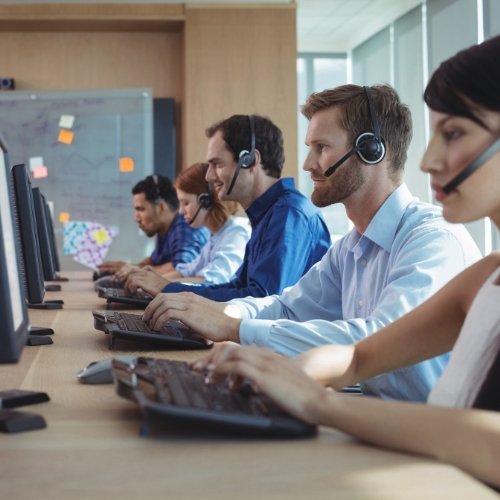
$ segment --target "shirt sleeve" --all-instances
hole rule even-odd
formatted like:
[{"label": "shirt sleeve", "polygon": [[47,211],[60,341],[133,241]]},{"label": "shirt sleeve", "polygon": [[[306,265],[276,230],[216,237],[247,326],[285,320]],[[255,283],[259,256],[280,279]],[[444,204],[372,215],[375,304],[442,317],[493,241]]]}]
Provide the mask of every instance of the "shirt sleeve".
[{"label": "shirt sleeve", "polygon": [[215,243],[210,256],[210,259],[204,267],[197,272],[197,275],[203,277],[205,281],[217,284],[228,283],[234,275],[242,263],[245,251],[246,245],[250,236],[250,227],[247,221],[245,225],[234,223],[226,233]]},{"label": "shirt sleeve", "polygon": [[171,262],[174,267],[181,263],[188,263],[198,256],[207,239],[207,230],[194,230],[187,225],[183,224],[178,224],[173,230],[173,234],[169,235],[171,254]]},{"label": "shirt sleeve", "polygon": [[[337,253],[329,252],[329,263],[325,258],[306,275],[296,286],[289,289],[279,298],[282,310],[280,319],[261,319],[260,313],[252,314],[248,302],[239,304],[248,319],[243,320],[240,327],[240,339],[242,344],[253,344],[270,348],[281,354],[292,356],[318,346],[329,344],[351,344],[368,336],[412,309],[434,293],[471,262],[466,258],[461,241],[448,231],[437,229],[433,231],[417,232],[409,237],[391,257],[386,279],[378,266],[365,276],[365,294],[374,294],[373,303],[366,315],[345,315],[342,310],[347,307],[345,301],[355,301],[355,296],[342,296],[342,277],[337,271],[342,269],[342,257]],[[472,252],[479,258],[479,253]]]},{"label": "shirt sleeve", "polygon": [[[235,278],[229,283],[218,285],[208,285],[173,283],[166,286],[162,291],[167,292],[192,291],[197,294],[216,301],[227,301],[234,298],[250,296],[261,297],[281,292],[284,288],[297,282],[303,274],[311,257],[312,247],[318,243],[318,235],[312,235],[307,216],[302,212],[285,205],[274,210],[266,228],[261,228],[260,237],[253,250],[256,256],[245,259],[244,269],[240,268]],[[247,277],[244,284],[240,277],[241,272],[245,273]]]}]

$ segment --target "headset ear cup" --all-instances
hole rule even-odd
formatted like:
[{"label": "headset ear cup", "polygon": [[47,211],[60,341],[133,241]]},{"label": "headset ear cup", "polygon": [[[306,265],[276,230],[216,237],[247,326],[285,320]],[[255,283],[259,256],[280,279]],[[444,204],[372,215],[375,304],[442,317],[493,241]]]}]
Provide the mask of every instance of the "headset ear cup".
[{"label": "headset ear cup", "polygon": [[357,136],[355,143],[355,147],[357,151],[357,154],[364,163],[371,164],[375,164],[379,163],[384,159],[386,152],[385,146],[382,140],[377,138],[372,132],[366,132]]},{"label": "headset ear cup", "polygon": [[212,199],[209,193],[202,193],[197,196],[198,203],[201,208],[208,209],[212,206]]},{"label": "headset ear cup", "polygon": [[249,168],[253,166],[255,162],[255,154],[247,150],[243,150],[241,151],[240,151],[238,163],[238,168],[245,168],[243,169]]}]

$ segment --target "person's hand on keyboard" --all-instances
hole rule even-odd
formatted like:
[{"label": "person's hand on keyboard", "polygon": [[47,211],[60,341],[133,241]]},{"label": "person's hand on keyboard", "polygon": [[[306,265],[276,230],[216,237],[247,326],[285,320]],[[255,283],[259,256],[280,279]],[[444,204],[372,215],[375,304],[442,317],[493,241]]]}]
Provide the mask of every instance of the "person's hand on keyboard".
[{"label": "person's hand on keyboard", "polygon": [[107,261],[97,266],[100,273],[109,273],[113,274],[120,270],[122,266],[123,266],[127,263],[123,261]]},{"label": "person's hand on keyboard", "polygon": [[153,330],[160,330],[164,322],[170,319],[177,319],[202,336],[213,341],[223,341],[227,340],[239,342],[239,328],[241,320],[230,316],[231,312],[228,304],[213,301],[189,292],[171,293],[172,294],[158,293],[144,311],[143,319]]},{"label": "person's hand on keyboard", "polygon": [[137,270],[130,273],[126,279],[124,288],[128,293],[132,294],[136,293],[138,289],[141,289],[152,296],[156,296],[170,281],[156,273],[151,267],[147,266],[142,269],[138,268]]},{"label": "person's hand on keyboard", "polygon": [[129,264],[124,264],[117,272],[116,270],[115,276],[117,280],[125,281],[132,273],[139,272],[142,270],[140,266]]},{"label": "person's hand on keyboard", "polygon": [[223,344],[207,356],[191,364],[192,369],[199,371],[208,370],[208,377],[231,376],[231,386],[238,388],[249,381],[255,390],[266,395],[282,408],[296,417],[313,424],[322,424],[323,414],[328,407],[325,403],[327,398],[335,397],[335,393],[325,388],[305,374],[298,365],[291,360],[266,349],[253,346],[241,346],[233,344]]}]

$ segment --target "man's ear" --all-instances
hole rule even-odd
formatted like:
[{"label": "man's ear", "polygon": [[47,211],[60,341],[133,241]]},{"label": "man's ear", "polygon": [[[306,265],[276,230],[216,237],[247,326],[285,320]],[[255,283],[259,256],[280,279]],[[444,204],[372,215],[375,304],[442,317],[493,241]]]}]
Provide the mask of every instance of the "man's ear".
[{"label": "man's ear", "polygon": [[255,149],[254,152],[255,157],[255,161],[254,166],[261,165],[261,162],[262,158],[259,150],[257,149]]},{"label": "man's ear", "polygon": [[156,205],[161,214],[167,211],[171,211],[170,207],[166,201],[160,198],[156,203]]}]

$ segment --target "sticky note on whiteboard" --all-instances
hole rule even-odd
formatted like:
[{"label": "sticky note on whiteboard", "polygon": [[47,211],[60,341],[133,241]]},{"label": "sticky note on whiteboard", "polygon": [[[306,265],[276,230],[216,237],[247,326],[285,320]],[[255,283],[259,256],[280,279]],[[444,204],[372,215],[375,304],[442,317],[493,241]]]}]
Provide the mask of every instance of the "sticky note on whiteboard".
[{"label": "sticky note on whiteboard", "polygon": [[29,167],[31,172],[34,172],[36,168],[44,166],[44,162],[43,157],[30,157],[29,160]]},{"label": "sticky note on whiteboard", "polygon": [[74,137],[74,132],[68,130],[62,129],[61,129],[58,136],[58,141],[65,144],[72,144]]},{"label": "sticky note on whiteboard", "polygon": [[33,170],[33,175],[34,179],[39,179],[44,178],[48,176],[48,171],[47,167],[42,165],[37,167]]},{"label": "sticky note on whiteboard", "polygon": [[61,223],[68,222],[70,219],[70,214],[67,212],[60,212],[59,216],[59,220]]},{"label": "sticky note on whiteboard", "polygon": [[133,158],[127,157],[121,157],[119,161],[119,168],[120,172],[124,173],[133,172],[134,170],[134,162]]},{"label": "sticky note on whiteboard", "polygon": [[73,126],[75,119],[76,118],[72,115],[61,115],[60,119],[59,120],[59,126],[60,128],[64,128],[71,129]]}]

